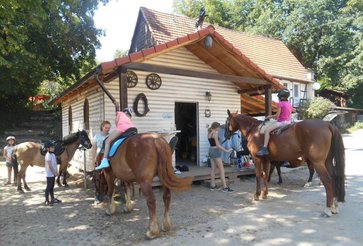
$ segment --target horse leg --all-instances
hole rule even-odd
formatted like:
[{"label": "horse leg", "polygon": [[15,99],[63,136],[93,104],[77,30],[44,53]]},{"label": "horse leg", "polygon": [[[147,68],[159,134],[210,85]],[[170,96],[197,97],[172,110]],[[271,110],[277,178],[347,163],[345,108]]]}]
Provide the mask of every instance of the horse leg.
[{"label": "horse leg", "polygon": [[125,197],[126,203],[124,207],[124,211],[125,213],[129,213],[133,210],[132,195],[132,183],[126,182],[124,182],[125,190]]},{"label": "horse leg", "polygon": [[281,163],[279,162],[277,166],[276,165],[276,169],[278,174],[278,184],[282,184],[281,169]]},{"label": "horse leg", "polygon": [[24,184],[25,182],[25,173],[27,166],[26,167],[22,160],[20,160],[21,165],[20,170],[17,176],[17,191],[21,193],[25,193],[24,192],[22,188],[22,184],[21,179],[23,179]]},{"label": "horse leg", "polygon": [[315,168],[325,188],[326,194],[326,207],[324,211],[324,214],[329,217],[332,216],[332,209],[334,198],[334,192],[332,179],[331,177],[323,162],[319,162],[321,163],[316,163]]},{"label": "horse leg", "polygon": [[270,182],[271,176],[276,166],[277,169],[275,162],[273,161],[272,160],[271,165],[270,172],[269,173],[268,182]]},{"label": "horse leg", "polygon": [[69,187],[69,186],[66,180],[67,180],[67,174],[68,176],[67,168],[67,166],[63,172],[63,184],[65,187]]},{"label": "horse leg", "polygon": [[256,191],[254,195],[254,200],[258,201],[261,193],[261,186],[260,182],[261,178],[261,160],[256,158],[254,158],[255,167],[256,181]]},{"label": "horse leg", "polygon": [[309,177],[307,182],[304,186],[305,188],[310,187],[312,183],[312,179],[315,172],[313,165],[310,161],[307,161],[307,165],[309,169]]},{"label": "horse leg", "polygon": [[105,197],[106,205],[106,214],[111,216],[111,215],[115,213],[116,209],[116,205],[114,203],[114,192],[115,194],[114,186],[114,182],[115,178],[111,172],[110,170],[104,170],[104,174],[107,184],[107,196]]},{"label": "horse leg", "polygon": [[163,198],[165,211],[164,212],[164,221],[163,230],[166,231],[170,231],[171,227],[170,213],[171,195],[171,190],[165,187],[164,188]]},{"label": "horse leg", "polygon": [[24,187],[27,191],[31,191],[30,187],[28,186],[25,177],[26,179],[26,173],[24,173],[23,177],[22,177],[24,185]]},{"label": "horse leg", "polygon": [[263,164],[263,171],[262,175],[263,175],[264,186],[263,190],[263,194],[262,198],[265,199],[267,199],[268,191],[268,174],[270,170],[270,161],[266,160],[264,160],[262,166]]},{"label": "horse leg", "polygon": [[145,197],[147,201],[147,204],[149,212],[149,227],[147,231],[146,236],[148,239],[153,239],[159,236],[160,235],[160,231],[158,223],[158,221],[156,213],[156,203],[152,188],[151,182],[143,181],[144,182],[140,182],[140,186],[141,190]]}]

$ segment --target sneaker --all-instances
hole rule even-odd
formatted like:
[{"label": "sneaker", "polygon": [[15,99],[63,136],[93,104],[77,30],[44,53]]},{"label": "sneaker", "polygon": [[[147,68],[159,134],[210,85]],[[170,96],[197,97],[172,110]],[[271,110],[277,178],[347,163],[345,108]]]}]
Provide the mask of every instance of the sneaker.
[{"label": "sneaker", "polygon": [[45,201],[44,205],[47,206],[53,206],[53,203],[48,201]]},{"label": "sneaker", "polygon": [[216,186],[211,186],[210,189],[212,191],[216,190]]},{"label": "sneaker", "polygon": [[174,173],[178,175],[182,174],[182,172],[180,170],[176,169],[175,168]]},{"label": "sneaker", "polygon": [[61,203],[62,201],[56,198],[55,198],[50,202],[53,203]]},{"label": "sneaker", "polygon": [[99,166],[96,167],[95,170],[100,170],[110,167],[110,165],[108,159],[104,158],[103,158]]},{"label": "sneaker", "polygon": [[230,187],[226,187],[222,189],[222,192],[233,192],[233,191]]},{"label": "sneaker", "polygon": [[260,157],[264,156],[268,156],[269,154],[268,148],[266,147],[261,147],[257,153],[255,154]]}]

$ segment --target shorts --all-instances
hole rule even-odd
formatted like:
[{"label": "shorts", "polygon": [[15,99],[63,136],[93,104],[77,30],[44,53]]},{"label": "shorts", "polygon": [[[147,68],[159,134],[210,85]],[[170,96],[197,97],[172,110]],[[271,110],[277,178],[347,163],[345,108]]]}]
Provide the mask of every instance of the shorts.
[{"label": "shorts", "polygon": [[13,166],[12,163],[8,162],[6,162],[6,167],[12,167]]},{"label": "shorts", "polygon": [[222,154],[221,150],[220,150],[217,148],[209,148],[209,157],[213,159],[220,158],[221,158],[221,154]]}]

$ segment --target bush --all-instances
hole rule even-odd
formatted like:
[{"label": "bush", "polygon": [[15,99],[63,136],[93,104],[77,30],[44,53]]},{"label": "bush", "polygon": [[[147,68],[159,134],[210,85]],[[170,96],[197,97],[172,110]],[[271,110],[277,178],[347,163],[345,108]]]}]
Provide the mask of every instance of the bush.
[{"label": "bush", "polygon": [[351,133],[357,130],[362,129],[363,129],[363,122],[361,121],[357,121],[353,126],[347,129],[348,132]]},{"label": "bush", "polygon": [[322,119],[331,111],[332,111],[335,105],[329,100],[321,97],[317,97],[303,104],[301,108],[302,118],[305,119]]}]

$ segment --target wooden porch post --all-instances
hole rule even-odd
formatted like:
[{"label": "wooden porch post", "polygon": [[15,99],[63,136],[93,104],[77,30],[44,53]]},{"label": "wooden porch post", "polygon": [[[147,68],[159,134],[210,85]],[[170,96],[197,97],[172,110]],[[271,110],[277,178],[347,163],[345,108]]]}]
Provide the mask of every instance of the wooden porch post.
[{"label": "wooden porch post", "polygon": [[271,87],[270,85],[266,85],[265,88],[265,116],[271,115],[272,113],[272,109],[271,105],[272,99],[272,94],[271,94],[272,92]]},{"label": "wooden porch post", "polygon": [[119,79],[119,90],[120,106],[120,110],[122,110],[127,107],[128,107],[128,103],[127,86],[127,76],[126,71],[127,73],[127,68],[123,66],[121,66],[118,71]]}]

